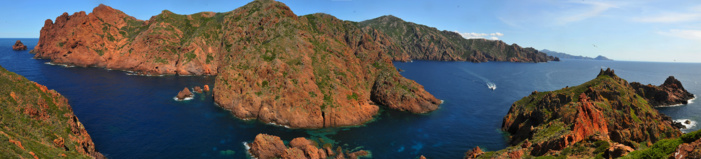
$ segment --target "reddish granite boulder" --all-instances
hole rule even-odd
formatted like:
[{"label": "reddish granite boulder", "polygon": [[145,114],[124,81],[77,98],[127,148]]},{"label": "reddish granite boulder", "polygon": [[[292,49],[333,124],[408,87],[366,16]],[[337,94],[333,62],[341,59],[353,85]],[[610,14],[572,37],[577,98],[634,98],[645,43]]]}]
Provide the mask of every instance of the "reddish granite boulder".
[{"label": "reddish granite boulder", "polygon": [[23,45],[23,43],[19,40],[17,40],[15,44],[12,47],[13,50],[27,50],[27,46]]},{"label": "reddish granite boulder", "polygon": [[195,86],[194,88],[194,92],[198,93],[202,93],[203,91],[201,87],[199,86]]},{"label": "reddish granite boulder", "polygon": [[266,159],[280,157],[285,153],[286,148],[283,142],[279,137],[271,135],[263,134],[258,134],[255,138],[254,142],[253,142],[249,145],[250,147],[250,151],[251,155],[258,157],[256,158]]},{"label": "reddish granite boulder", "polygon": [[362,150],[350,153],[345,153],[341,147],[338,147],[335,152],[329,147],[321,148],[317,147],[315,142],[314,142],[302,137],[296,138],[289,142],[289,147],[286,147],[283,142],[279,137],[265,134],[258,134],[253,142],[249,144],[250,148],[250,154],[254,157],[264,159],[274,158],[291,159],[314,159],[337,158],[346,158],[346,156],[352,159],[369,155],[369,152]]},{"label": "reddish granite boulder", "polygon": [[209,86],[208,85],[204,85],[204,92],[209,92],[210,90]]}]

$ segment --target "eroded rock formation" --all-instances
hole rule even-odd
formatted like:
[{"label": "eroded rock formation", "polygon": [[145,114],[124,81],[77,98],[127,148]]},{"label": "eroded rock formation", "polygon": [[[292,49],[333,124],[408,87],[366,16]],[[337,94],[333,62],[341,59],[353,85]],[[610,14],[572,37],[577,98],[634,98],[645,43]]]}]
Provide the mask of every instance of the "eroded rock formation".
[{"label": "eroded rock formation", "polygon": [[17,40],[15,44],[12,47],[13,50],[27,50],[27,46],[26,46],[19,40]]},{"label": "eroded rock formation", "polygon": [[329,147],[321,148],[314,142],[302,137],[295,138],[289,143],[289,147],[285,146],[284,142],[279,137],[265,134],[258,134],[253,142],[249,144],[250,149],[249,152],[254,157],[264,159],[276,158],[291,159],[321,159],[330,158],[343,159],[347,157],[353,159],[368,155],[368,152],[363,150],[352,152],[343,151],[339,146],[335,152]]},{"label": "eroded rock formation", "polygon": [[650,84],[646,85],[641,84],[637,82],[632,82],[631,85],[636,91],[636,93],[643,97],[647,100],[649,104],[655,107],[660,107],[681,104],[687,104],[689,100],[694,98],[695,96],[687,91],[677,79],[673,76],[669,76],[661,86],[655,86]]}]

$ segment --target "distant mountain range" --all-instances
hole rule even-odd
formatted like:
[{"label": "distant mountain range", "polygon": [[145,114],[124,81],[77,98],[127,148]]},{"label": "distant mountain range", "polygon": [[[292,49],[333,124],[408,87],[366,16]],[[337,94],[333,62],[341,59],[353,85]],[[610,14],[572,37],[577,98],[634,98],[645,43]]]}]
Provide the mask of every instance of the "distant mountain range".
[{"label": "distant mountain range", "polygon": [[596,60],[613,60],[601,55],[598,56],[594,58],[583,56],[578,56],[560,52],[553,51],[551,50],[544,49],[539,51],[545,53],[548,55],[560,58],[561,59],[579,59]]}]

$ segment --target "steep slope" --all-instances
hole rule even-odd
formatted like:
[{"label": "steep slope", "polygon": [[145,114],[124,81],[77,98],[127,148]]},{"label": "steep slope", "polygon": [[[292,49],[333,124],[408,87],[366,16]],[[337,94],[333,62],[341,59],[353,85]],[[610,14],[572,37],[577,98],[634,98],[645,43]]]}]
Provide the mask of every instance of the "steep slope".
[{"label": "steep slope", "polygon": [[0,66],[0,158],[58,158],[62,156],[70,158],[104,158],[104,156],[95,150],[95,146],[86,130],[74,114],[66,98],[53,90],[49,90],[44,86],[28,80],[21,76],[6,70]]},{"label": "steep slope", "polygon": [[321,14],[297,16],[284,4],[269,0],[253,1],[253,2],[227,13],[199,13],[191,15],[178,15],[166,10],[147,21],[136,20],[119,11],[103,5],[99,6],[90,14],[79,12],[70,16],[65,14],[57,18],[55,24],[48,20],[42,30],[39,45],[32,51],[40,58],[50,58],[52,62],[130,70],[146,74],[217,75],[213,89],[215,102],[241,119],[257,119],[263,122],[272,123],[298,128],[314,128],[359,125],[371,120],[379,109],[378,104],[413,113],[424,113],[437,109],[440,101],[424,90],[422,86],[401,76],[396,70],[386,52],[400,49],[390,46],[390,38],[375,29],[361,29],[355,23],[341,20],[329,15]]},{"label": "steep slope", "polygon": [[514,103],[503,121],[502,130],[511,134],[510,141],[511,147],[495,152],[489,152],[480,156],[484,158],[498,157],[527,156],[564,156],[593,157],[597,155],[617,157],[635,149],[651,146],[652,143],[668,138],[680,137],[681,133],[670,118],[660,113],[626,81],[615,75],[614,71],[609,69],[601,71],[596,78],[579,86],[569,87],[549,92],[534,92],[530,95]]},{"label": "steep slope", "polygon": [[440,31],[435,28],[409,22],[393,16],[389,15],[361,22],[357,24],[362,27],[368,27],[376,29],[387,34],[392,40],[393,45],[402,49],[402,51],[388,51],[395,61],[408,61],[413,59],[422,60],[461,61],[481,62],[494,61],[527,62],[536,62],[559,61],[559,59],[542,53],[532,48],[523,48],[515,44],[509,45],[499,40],[473,39],[465,39],[457,33],[449,31]]}]

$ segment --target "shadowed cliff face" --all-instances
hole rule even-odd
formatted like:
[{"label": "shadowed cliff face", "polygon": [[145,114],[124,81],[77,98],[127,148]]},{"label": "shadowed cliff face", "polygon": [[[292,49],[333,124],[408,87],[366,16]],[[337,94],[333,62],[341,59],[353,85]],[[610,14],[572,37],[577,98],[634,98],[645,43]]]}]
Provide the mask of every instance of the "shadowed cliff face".
[{"label": "shadowed cliff face", "polygon": [[492,61],[527,62],[536,62],[559,61],[559,58],[549,56],[532,48],[523,48],[515,44],[510,45],[498,40],[474,39],[465,39],[457,33],[449,31],[440,31],[435,28],[404,21],[396,17],[390,15],[376,18],[358,23],[359,26],[373,28],[385,33],[392,39],[393,46],[400,48],[400,51],[393,51],[389,52],[393,59],[397,61],[409,61],[413,59],[422,60],[457,61],[483,62]]},{"label": "shadowed cliff face", "polygon": [[[511,134],[510,141],[512,146],[500,151],[485,153],[484,158],[488,158],[496,156],[506,157],[521,156],[557,156],[561,155],[568,156],[591,157],[599,155],[616,157],[627,153],[642,146],[647,147],[651,143],[668,138],[680,137],[681,133],[677,127],[672,126],[672,119],[655,110],[644,96],[637,93],[633,86],[623,79],[615,75],[614,70],[602,70],[596,78],[581,85],[548,92],[534,92],[530,95],[514,103],[508,113],[504,118],[502,129]],[[675,91],[679,91],[680,87],[676,87]],[[680,82],[674,84],[681,86]]]},{"label": "shadowed cliff face", "polygon": [[243,119],[257,119],[263,122],[272,123],[298,128],[316,128],[359,125],[371,120],[380,108],[375,103],[386,105],[390,108],[417,113],[426,113],[438,108],[439,100],[424,90],[422,86],[401,76],[395,69],[387,52],[399,50],[385,34],[370,28],[361,29],[353,22],[343,21],[327,14],[317,14],[297,16],[285,4],[266,0],[252,2],[235,10],[224,13],[199,13],[191,15],[179,15],[166,11],[146,21],[137,20],[117,10],[101,5],[88,15],[83,12],[58,17],[55,23],[48,19],[42,30],[39,44],[33,51],[39,58],[50,58],[52,62],[130,70],[148,74],[217,75],[213,89],[215,102],[223,108],[229,110],[236,116]]},{"label": "shadowed cliff face", "polygon": [[6,70],[0,66],[0,126],[0,158],[55,158],[59,157],[76,158],[104,158],[104,156],[95,150],[95,146],[88,133],[73,112],[66,98],[54,90],[49,90],[44,86],[28,80],[21,76]]}]

